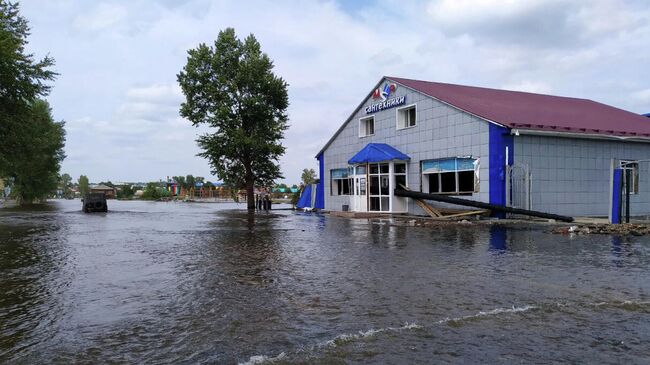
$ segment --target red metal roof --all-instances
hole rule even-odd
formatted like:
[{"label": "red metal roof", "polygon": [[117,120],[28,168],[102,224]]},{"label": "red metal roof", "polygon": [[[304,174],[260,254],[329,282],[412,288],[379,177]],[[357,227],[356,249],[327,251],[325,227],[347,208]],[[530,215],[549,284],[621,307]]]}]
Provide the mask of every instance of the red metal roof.
[{"label": "red metal roof", "polygon": [[510,128],[544,130],[549,131],[609,135],[631,137],[650,137],[650,120],[643,116],[587,99],[583,99],[477,87],[432,82],[392,77],[386,78],[452,105],[467,112]]}]

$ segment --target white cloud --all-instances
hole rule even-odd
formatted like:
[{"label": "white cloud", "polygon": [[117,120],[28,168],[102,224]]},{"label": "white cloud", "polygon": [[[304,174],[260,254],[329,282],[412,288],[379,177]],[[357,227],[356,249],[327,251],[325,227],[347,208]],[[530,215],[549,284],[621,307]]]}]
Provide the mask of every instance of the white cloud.
[{"label": "white cloud", "polygon": [[74,18],[74,25],[82,31],[88,30],[89,31],[98,31],[115,25],[127,18],[128,12],[125,6],[119,4],[102,2],[96,5],[94,8],[87,12],[83,12]]},{"label": "white cloud", "polygon": [[290,126],[284,143],[288,150],[281,162],[288,183],[298,182],[303,167],[316,167],[314,156],[382,75],[584,97],[640,112],[649,111],[647,91],[650,75],[644,71],[650,60],[645,51],[650,34],[649,10],[644,2],[604,0],[581,2],[565,0],[447,0],[405,3],[394,0],[380,0],[352,8],[348,1],[275,1],[272,7],[262,1],[216,3],[204,0],[158,2],[149,0],[91,3],[79,0],[40,1],[24,0],[20,5],[32,28],[29,49],[39,55],[50,53],[56,60],[60,74],[50,98],[56,117],[68,120],[67,158],[62,167],[74,176],[84,173],[97,180],[151,180],[174,174],[210,175],[207,162],[195,156],[198,151],[194,138],[203,131],[177,116],[182,97],[175,78],[187,60],[186,50],[202,42],[212,43],[220,30],[232,25],[241,38],[253,32],[276,65],[275,72],[290,83]]},{"label": "white cloud", "polygon": [[551,87],[545,83],[536,81],[524,80],[514,84],[505,84],[500,88],[507,90],[520,91],[533,93],[548,94],[552,91]]},{"label": "white cloud", "polygon": [[641,107],[645,107],[646,108],[646,112],[650,112],[650,88],[645,89],[641,90],[635,92],[631,94],[631,98],[635,104]]}]

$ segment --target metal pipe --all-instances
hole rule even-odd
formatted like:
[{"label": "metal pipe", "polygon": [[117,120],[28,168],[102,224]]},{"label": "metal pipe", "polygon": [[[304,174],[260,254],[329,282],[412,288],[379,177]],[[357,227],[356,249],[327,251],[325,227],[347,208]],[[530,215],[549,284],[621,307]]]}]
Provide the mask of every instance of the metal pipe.
[{"label": "metal pipe", "polygon": [[395,196],[409,197],[417,199],[431,200],[464,206],[468,206],[496,211],[531,216],[568,222],[573,222],[574,218],[555,214],[536,211],[516,208],[481,202],[435,194],[430,194],[400,189],[395,189],[394,194]]}]

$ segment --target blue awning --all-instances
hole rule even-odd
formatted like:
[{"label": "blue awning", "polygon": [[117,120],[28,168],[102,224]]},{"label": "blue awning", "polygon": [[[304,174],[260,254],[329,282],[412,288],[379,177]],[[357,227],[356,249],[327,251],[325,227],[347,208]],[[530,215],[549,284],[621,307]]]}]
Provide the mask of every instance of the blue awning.
[{"label": "blue awning", "polygon": [[387,144],[381,143],[369,143],[348,161],[349,164],[369,163],[396,160],[410,160],[410,157]]}]

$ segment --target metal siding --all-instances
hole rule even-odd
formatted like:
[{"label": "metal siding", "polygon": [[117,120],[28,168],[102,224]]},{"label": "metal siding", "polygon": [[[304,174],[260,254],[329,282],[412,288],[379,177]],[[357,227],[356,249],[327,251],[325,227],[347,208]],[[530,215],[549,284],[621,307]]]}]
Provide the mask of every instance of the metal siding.
[{"label": "metal siding", "polygon": [[[322,175],[325,181],[324,192],[325,210],[341,210],[343,204],[350,204],[350,196],[330,196],[329,169],[348,167],[349,159],[370,142],[386,143],[411,157],[408,167],[408,184],[410,189],[420,191],[420,160],[473,155],[480,158],[480,192],[463,198],[489,202],[489,123],[483,120],[466,113],[405,87],[398,87],[395,93],[396,96],[406,95],[406,105],[417,103],[417,123],[415,127],[396,130],[396,108],[387,109],[375,113],[375,135],[359,138],[358,119],[367,116],[364,109],[373,102],[372,97],[366,99],[362,106],[323,152],[324,159]],[[409,214],[426,214],[411,200],[409,204]]]},{"label": "metal siding", "polygon": [[[631,160],[650,159],[650,144],[645,143],[614,141],[520,135],[514,137],[516,160],[529,165],[532,173],[532,209],[558,214],[574,216],[608,216],[609,210],[611,174],[610,176],[611,159],[627,159]],[[631,205],[632,215],[650,215],[650,163],[639,163],[639,194],[631,196]]]},{"label": "metal siding", "polygon": [[587,133],[633,137],[641,136],[650,137],[650,123],[641,115],[589,100],[585,99],[547,95],[524,92],[494,89],[389,77],[386,78],[390,79],[455,106],[460,109],[511,128]]}]

